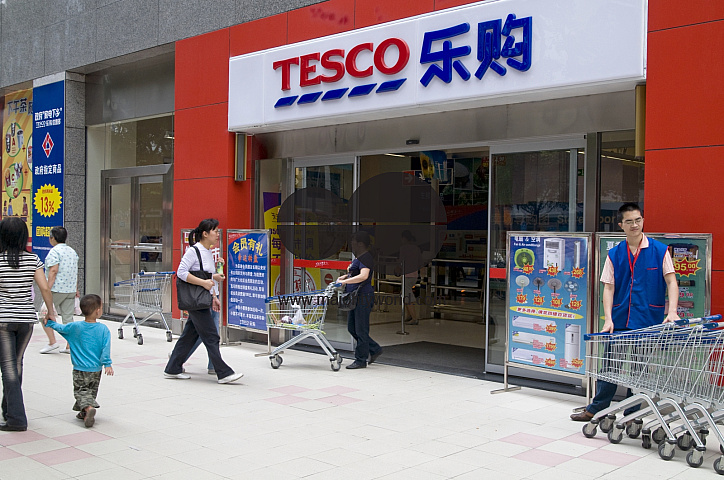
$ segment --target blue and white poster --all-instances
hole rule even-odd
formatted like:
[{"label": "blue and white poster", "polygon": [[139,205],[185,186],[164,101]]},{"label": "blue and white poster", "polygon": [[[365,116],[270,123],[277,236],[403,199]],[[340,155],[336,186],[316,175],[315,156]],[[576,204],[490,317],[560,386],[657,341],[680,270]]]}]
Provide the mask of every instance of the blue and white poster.
[{"label": "blue and white poster", "polygon": [[32,216],[32,249],[43,261],[51,247],[49,240],[51,227],[64,226],[63,200],[64,202],[64,81],[33,88],[34,105],[33,122],[33,138],[34,152],[32,165],[28,165],[33,175]]},{"label": "blue and white poster", "polygon": [[590,234],[511,232],[508,236],[509,259],[508,270],[508,340],[507,363],[512,364],[527,365],[581,375],[585,375],[585,343],[582,336],[588,332],[590,313],[589,303],[590,281]]},{"label": "blue and white poster", "polygon": [[266,305],[265,300],[268,296],[269,274],[269,234],[265,231],[228,230],[227,235],[227,278],[228,282],[227,325],[262,331],[267,331],[266,316]]}]

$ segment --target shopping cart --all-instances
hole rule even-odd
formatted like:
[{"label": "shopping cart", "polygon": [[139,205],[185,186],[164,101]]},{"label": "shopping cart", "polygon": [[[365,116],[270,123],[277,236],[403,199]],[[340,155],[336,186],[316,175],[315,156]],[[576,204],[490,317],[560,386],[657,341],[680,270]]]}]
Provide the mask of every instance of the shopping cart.
[{"label": "shopping cart", "polygon": [[326,289],[317,291],[270,297],[266,298],[267,310],[267,329],[278,329],[294,331],[295,333],[292,338],[275,348],[269,355],[272,368],[277,369],[281,366],[283,359],[279,354],[288,348],[308,338],[313,338],[321,347],[329,359],[333,371],[341,370],[342,358],[326,338],[323,329],[325,317],[329,300],[335,294],[336,284],[330,284]]},{"label": "shopping cart", "polygon": [[[591,334],[584,337],[588,344],[587,372],[591,377],[631,388],[636,394],[596,414],[589,424],[584,425],[583,432],[586,437],[595,437],[597,425],[606,433],[611,443],[620,443],[625,428],[629,438],[637,438],[641,433],[643,448],[650,448],[652,439],[659,444],[659,455],[666,460],[673,458],[677,444],[683,450],[693,449],[687,454],[687,463],[694,468],[703,464],[706,437],[710,427],[723,445],[724,440],[711,414],[715,407],[714,398],[716,389],[712,387],[712,378],[721,379],[721,358],[712,361],[713,352],[721,352],[722,332],[712,330],[722,325],[710,322],[722,319],[719,315],[654,326],[644,329],[608,334]],[[640,404],[645,407],[625,415],[625,410]],[[720,468],[724,458],[716,461],[714,467],[718,473],[724,473]],[[707,400],[710,406],[706,407],[693,400]],[[624,417],[616,421],[616,413],[624,411]],[[711,372],[706,372],[706,365],[711,366]],[[699,398],[694,396],[693,392],[700,392]],[[649,422],[643,425],[648,416]],[[719,372],[715,378],[712,373]]]},{"label": "shopping cart", "polygon": [[[133,335],[139,345],[143,345],[143,337],[138,327],[155,315],[159,315],[166,329],[166,338],[168,342],[172,342],[172,333],[166,320],[163,308],[163,302],[166,297],[174,272],[152,272],[146,273],[142,271],[132,275],[131,279],[114,283],[114,294],[116,306],[126,309],[128,313],[121,323],[118,329],[118,339],[124,339],[123,327],[126,323],[130,323],[129,318],[133,320]],[[147,314],[141,321],[137,321],[135,313],[143,313]]]}]

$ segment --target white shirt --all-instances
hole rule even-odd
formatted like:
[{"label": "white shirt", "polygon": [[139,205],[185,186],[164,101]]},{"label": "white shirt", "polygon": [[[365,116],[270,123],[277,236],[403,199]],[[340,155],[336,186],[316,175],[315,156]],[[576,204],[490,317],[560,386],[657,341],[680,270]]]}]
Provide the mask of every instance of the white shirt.
[{"label": "white shirt", "polygon": [[[201,269],[196,251],[194,247],[198,248],[203,264],[203,270],[212,274],[215,273],[215,264],[211,250],[207,249],[201,243],[197,243],[192,247],[188,248],[181,260],[177,272],[177,277],[184,281],[186,281],[190,271],[197,271]],[[219,294],[218,283],[214,279],[214,286],[211,290],[212,294],[217,295]]]}]

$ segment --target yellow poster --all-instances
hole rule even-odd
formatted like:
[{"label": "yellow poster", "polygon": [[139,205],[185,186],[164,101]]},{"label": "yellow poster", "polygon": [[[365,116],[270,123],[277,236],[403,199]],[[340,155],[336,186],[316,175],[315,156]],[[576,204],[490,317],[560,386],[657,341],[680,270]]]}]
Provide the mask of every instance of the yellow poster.
[{"label": "yellow poster", "polygon": [[[281,242],[277,228],[278,222],[277,218],[280,207],[281,206],[277,205],[266,210],[264,214],[264,228],[270,230],[270,256],[271,260],[270,273],[270,286],[269,291],[271,296],[279,295],[281,292],[280,269],[279,261],[281,254]],[[321,288],[321,273],[319,268],[302,268],[294,267],[293,290],[294,293],[314,291]]]},{"label": "yellow poster", "polygon": [[32,161],[33,157],[32,134],[33,119],[32,96],[32,89],[12,93],[5,96],[3,115],[3,122],[4,144],[2,152],[2,171],[3,178],[2,201],[3,206],[2,213],[3,218],[14,216],[21,217],[28,225],[30,237],[32,234],[31,222],[32,218]]}]

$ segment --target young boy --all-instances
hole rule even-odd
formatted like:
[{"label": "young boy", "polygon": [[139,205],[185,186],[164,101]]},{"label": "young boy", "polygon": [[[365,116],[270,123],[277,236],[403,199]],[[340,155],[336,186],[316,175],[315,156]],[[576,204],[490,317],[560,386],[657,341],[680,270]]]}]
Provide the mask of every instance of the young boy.
[{"label": "young boy", "polygon": [[70,346],[71,361],[74,367],[73,372],[74,395],[76,400],[73,410],[79,411],[77,418],[82,419],[86,427],[92,427],[95,421],[96,408],[100,407],[96,400],[103,367],[107,375],[114,375],[110,354],[110,332],[107,326],[96,321],[102,314],[102,302],[100,297],[94,294],[84,295],[80,302],[81,313],[85,316],[85,321],[65,324],[59,324],[51,320],[44,321],[46,326],[53,329],[62,335],[68,342]]}]

